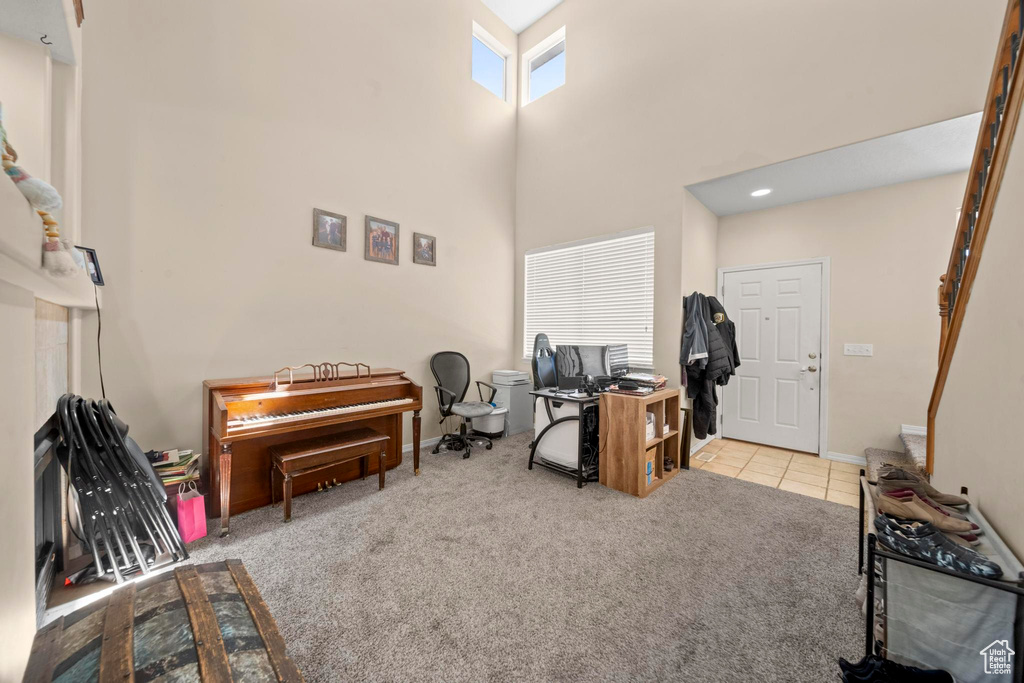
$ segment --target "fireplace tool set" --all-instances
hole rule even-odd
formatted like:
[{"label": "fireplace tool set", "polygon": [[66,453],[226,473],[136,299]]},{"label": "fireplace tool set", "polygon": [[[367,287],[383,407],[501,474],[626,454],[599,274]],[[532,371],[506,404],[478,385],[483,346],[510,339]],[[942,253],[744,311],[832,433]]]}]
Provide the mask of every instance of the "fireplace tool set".
[{"label": "fireplace tool set", "polygon": [[71,580],[75,583],[85,583],[99,579],[120,583],[138,572],[145,574],[159,567],[188,558],[188,554],[166,507],[167,494],[161,482],[139,446],[127,434],[129,426],[119,419],[108,401],[88,400],[73,394],[66,394],[58,400],[56,416],[60,439],[57,444],[56,455],[73,490],[77,525],[72,524],[72,530],[94,562]]}]

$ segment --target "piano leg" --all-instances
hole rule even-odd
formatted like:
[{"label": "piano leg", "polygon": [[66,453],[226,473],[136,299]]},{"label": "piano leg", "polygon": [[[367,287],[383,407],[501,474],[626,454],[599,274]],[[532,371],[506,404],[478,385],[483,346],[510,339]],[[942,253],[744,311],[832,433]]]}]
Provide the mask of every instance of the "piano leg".
[{"label": "piano leg", "polygon": [[283,494],[284,522],[291,522],[292,495],[292,478],[290,474],[286,474],[284,477],[283,486]]},{"label": "piano leg", "polygon": [[413,450],[414,474],[418,476],[420,473],[419,461],[420,455],[420,444],[421,422],[420,411],[415,411],[412,420],[413,436]]},{"label": "piano leg", "polygon": [[231,479],[232,446],[229,442],[228,444],[222,444],[221,449],[219,466],[221,519],[220,518],[221,526],[220,535],[225,537],[229,532],[229,519]]}]

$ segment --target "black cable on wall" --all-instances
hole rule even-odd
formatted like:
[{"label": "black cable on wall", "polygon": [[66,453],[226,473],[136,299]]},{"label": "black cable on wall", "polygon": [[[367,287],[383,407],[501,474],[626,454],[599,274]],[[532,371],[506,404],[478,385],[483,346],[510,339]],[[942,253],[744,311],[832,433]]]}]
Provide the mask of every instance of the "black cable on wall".
[{"label": "black cable on wall", "polygon": [[101,339],[102,323],[99,303],[98,302],[98,288],[94,283],[94,294],[97,316],[97,352],[99,375],[101,386],[101,393],[103,398],[106,399],[102,365],[101,346]]}]

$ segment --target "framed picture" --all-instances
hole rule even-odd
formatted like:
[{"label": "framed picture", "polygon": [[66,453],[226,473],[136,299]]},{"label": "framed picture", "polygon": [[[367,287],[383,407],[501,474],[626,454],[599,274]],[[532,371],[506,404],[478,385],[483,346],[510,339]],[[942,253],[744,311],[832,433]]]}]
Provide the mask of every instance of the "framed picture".
[{"label": "framed picture", "polygon": [[395,265],[399,265],[399,224],[370,216],[365,217],[365,259]]},{"label": "framed picture", "polygon": [[320,247],[342,251],[347,251],[347,220],[345,216],[319,209],[314,209],[313,216],[313,245]]},{"label": "framed picture", "polygon": [[417,264],[436,266],[436,238],[432,236],[413,232],[413,262]]},{"label": "framed picture", "polygon": [[97,286],[103,286],[104,282],[97,255],[95,249],[75,245],[75,248],[83,253],[86,265],[86,269],[93,283]]}]

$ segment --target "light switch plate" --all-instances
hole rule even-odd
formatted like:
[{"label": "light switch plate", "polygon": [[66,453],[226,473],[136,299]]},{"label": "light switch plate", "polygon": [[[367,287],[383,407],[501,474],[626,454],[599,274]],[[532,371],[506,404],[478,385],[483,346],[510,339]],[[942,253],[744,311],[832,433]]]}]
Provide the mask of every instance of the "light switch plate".
[{"label": "light switch plate", "polygon": [[873,356],[873,344],[844,344],[844,355],[849,356]]}]

